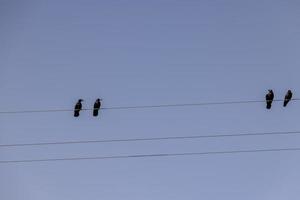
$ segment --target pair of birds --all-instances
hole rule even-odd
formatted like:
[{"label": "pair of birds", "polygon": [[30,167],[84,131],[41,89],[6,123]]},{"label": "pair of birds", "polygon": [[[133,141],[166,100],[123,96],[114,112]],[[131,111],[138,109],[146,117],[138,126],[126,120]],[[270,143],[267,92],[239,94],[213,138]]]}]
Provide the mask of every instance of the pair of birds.
[{"label": "pair of birds", "polygon": [[[266,95],[266,102],[267,106],[266,107],[267,109],[271,109],[273,100],[274,100],[274,94],[273,90],[268,90],[268,93]],[[291,101],[293,94],[291,90],[288,90],[288,91],[285,96],[283,104],[284,107],[286,107],[289,102],[290,101]]]},{"label": "pair of birds", "polygon": [[[79,117],[80,113],[80,112],[82,109],[82,101],[84,100],[80,99],[79,99],[76,104],[74,110],[74,117]],[[93,116],[96,116],[94,117],[98,116],[99,109],[101,108],[101,101],[103,100],[98,98],[95,102],[94,105],[93,112]]]}]

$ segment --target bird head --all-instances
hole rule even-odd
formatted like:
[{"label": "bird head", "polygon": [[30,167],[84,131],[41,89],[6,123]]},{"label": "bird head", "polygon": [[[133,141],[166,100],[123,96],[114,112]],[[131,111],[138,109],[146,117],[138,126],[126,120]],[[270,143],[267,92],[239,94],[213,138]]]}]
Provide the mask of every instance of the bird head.
[{"label": "bird head", "polygon": [[79,99],[78,102],[80,102],[85,101],[83,99]]}]

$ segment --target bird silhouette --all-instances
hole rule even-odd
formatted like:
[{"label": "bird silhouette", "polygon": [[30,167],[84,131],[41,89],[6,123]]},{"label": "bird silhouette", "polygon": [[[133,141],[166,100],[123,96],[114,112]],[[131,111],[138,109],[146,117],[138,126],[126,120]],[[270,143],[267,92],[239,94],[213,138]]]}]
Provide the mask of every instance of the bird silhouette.
[{"label": "bird silhouette", "polygon": [[84,100],[80,99],[79,99],[74,108],[74,117],[78,117],[80,112],[82,108],[82,103],[80,103]]},{"label": "bird silhouette", "polygon": [[95,116],[98,116],[98,113],[101,106],[101,99],[98,98],[95,102],[94,104],[93,115],[93,116],[97,117]]},{"label": "bird silhouette", "polygon": [[287,90],[289,91],[286,93],[283,106],[286,107],[289,102],[292,98],[293,94],[291,90]]},{"label": "bird silhouette", "polygon": [[274,94],[272,90],[267,90],[269,91],[266,95],[266,102],[267,106],[266,107],[267,109],[271,109],[273,100],[274,100]]}]

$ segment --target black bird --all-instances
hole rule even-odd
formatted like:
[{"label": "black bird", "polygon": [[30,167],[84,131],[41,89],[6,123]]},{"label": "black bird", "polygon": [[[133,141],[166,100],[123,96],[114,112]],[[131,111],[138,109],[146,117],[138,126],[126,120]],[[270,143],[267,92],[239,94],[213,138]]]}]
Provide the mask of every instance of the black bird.
[{"label": "black bird", "polygon": [[80,112],[82,108],[82,103],[80,103],[84,100],[80,99],[79,99],[75,106],[74,111],[74,117],[78,117]]},{"label": "black bird", "polygon": [[267,109],[271,109],[273,100],[274,100],[274,94],[272,90],[267,90],[269,91],[267,95],[266,93],[266,102],[267,106],[266,107]]},{"label": "black bird", "polygon": [[95,116],[98,116],[98,112],[101,106],[101,99],[97,99],[94,104],[93,115],[93,116],[97,117]]},{"label": "black bird", "polygon": [[293,94],[291,90],[288,90],[288,91],[285,96],[284,103],[284,105],[282,106],[286,107],[288,103],[292,98]]}]

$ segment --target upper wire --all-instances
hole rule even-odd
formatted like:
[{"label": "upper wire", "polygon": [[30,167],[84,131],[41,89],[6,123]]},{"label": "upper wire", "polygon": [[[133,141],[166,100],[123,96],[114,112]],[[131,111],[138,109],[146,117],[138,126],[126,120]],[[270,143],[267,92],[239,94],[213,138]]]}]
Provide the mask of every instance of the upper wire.
[{"label": "upper wire", "polygon": [[[103,110],[117,110],[136,109],[145,109],[158,108],[179,107],[184,107],[201,106],[220,105],[241,104],[259,103],[266,102],[263,100],[245,100],[243,101],[233,101],[213,102],[192,103],[167,104],[151,105],[131,106],[124,106],[104,107],[100,109]],[[59,112],[70,112],[75,110],[73,109],[39,109],[35,110],[24,110],[0,111],[0,114],[17,114],[36,113]],[[94,110],[94,108],[83,108],[82,111],[89,111]],[[290,101],[299,101],[300,99],[299,98],[295,98]],[[282,102],[285,100],[276,99],[275,102]]]}]

